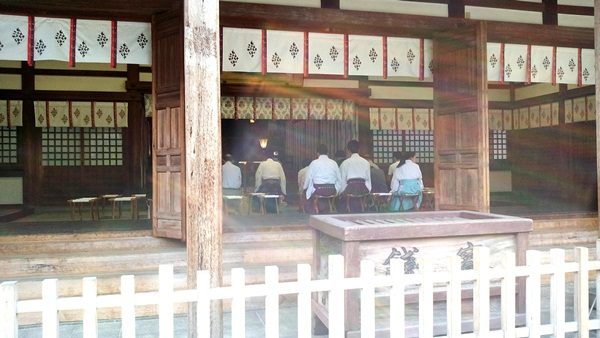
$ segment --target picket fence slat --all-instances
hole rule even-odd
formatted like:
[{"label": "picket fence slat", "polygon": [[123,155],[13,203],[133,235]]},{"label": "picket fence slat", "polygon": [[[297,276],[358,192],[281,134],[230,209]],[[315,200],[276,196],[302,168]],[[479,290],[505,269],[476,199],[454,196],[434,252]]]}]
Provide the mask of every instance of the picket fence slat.
[{"label": "picket fence slat", "polygon": [[311,330],[312,326],[311,319],[312,315],[311,304],[311,293],[309,290],[309,284],[311,280],[311,266],[308,264],[300,264],[297,266],[298,284],[298,305],[297,312],[298,322],[298,338],[310,338],[312,334]]},{"label": "picket fence slat", "polygon": [[87,338],[90,337],[97,337],[97,313],[96,308],[97,286],[97,281],[95,277],[86,277],[82,279],[83,289],[84,314],[83,319],[83,336]]},{"label": "picket fence slat", "polygon": [[15,281],[8,281],[0,283],[0,327],[3,327],[0,331],[0,336],[8,338],[18,338],[17,306],[17,288],[16,290],[17,282]]},{"label": "picket fence slat", "polygon": [[243,294],[243,290],[245,286],[245,270],[242,268],[235,268],[231,270],[232,290],[231,321],[231,338],[245,338],[245,299]]},{"label": "picket fence slat", "polygon": [[361,338],[375,338],[375,289],[372,282],[375,274],[375,266],[373,262],[365,260],[361,261],[360,270],[361,278],[364,284],[361,293],[361,306],[360,311],[361,321],[360,319],[361,327]]},{"label": "picket fence slat", "polygon": [[516,289],[514,272],[515,260],[515,254],[511,252],[503,254],[502,265],[505,271],[505,275],[502,280],[501,289],[501,311],[502,329],[504,333],[503,337],[508,338],[515,337],[515,316],[516,308],[515,295]]},{"label": "picket fence slat", "polygon": [[59,326],[58,317],[57,300],[58,296],[57,291],[57,279],[47,279],[42,282],[42,298],[43,302],[42,319],[42,334],[43,338],[57,338]]},{"label": "picket fence slat", "polygon": [[589,315],[588,311],[589,297],[589,278],[588,249],[584,247],[578,247],[575,249],[576,255],[576,259],[579,264],[579,271],[576,276],[576,292],[574,293],[575,299],[575,307],[576,320],[578,324],[579,338],[589,338]]},{"label": "picket fence slat", "polygon": [[423,257],[419,264],[419,269],[421,272],[422,278],[422,282],[419,293],[419,337],[433,337],[433,282],[431,277],[433,273],[432,262],[429,257]]},{"label": "picket fence slat", "polygon": [[123,338],[135,338],[136,334],[135,325],[135,277],[132,275],[123,275],[121,278],[121,296],[123,300],[121,306],[121,315],[122,327],[121,329]]},{"label": "picket fence slat", "polygon": [[392,284],[390,292],[390,336],[402,338],[405,336],[405,301],[404,268],[404,262],[401,260],[392,260],[390,263],[390,271],[392,280]]},{"label": "picket fence slat", "polygon": [[448,336],[453,338],[460,337],[462,328],[461,322],[462,314],[462,282],[460,277],[461,275],[461,258],[456,255],[451,257],[450,262],[450,279],[447,292],[448,303],[447,306]]},{"label": "picket fence slat", "polygon": [[553,327],[553,334],[555,338],[563,338],[565,335],[565,298],[564,294],[565,290],[565,274],[562,265],[564,264],[565,254],[564,250],[560,249],[550,249],[550,259],[555,268],[554,272],[551,277],[550,308],[550,316]]},{"label": "picket fence slat", "polygon": [[526,320],[529,331],[527,336],[531,338],[537,338],[541,335],[540,331],[541,317],[540,313],[541,305],[540,297],[541,299],[541,277],[540,272],[541,252],[534,250],[530,250],[526,252],[526,261],[527,267],[530,271],[530,275],[526,280]]},{"label": "picket fence slat", "polygon": [[197,274],[197,311],[197,337],[210,337],[211,327],[210,313],[211,311],[211,301],[208,296],[210,293],[210,275],[209,271],[198,271]]},{"label": "picket fence slat", "polygon": [[[592,309],[588,309],[591,271],[595,285],[600,290],[599,261],[588,261],[588,248],[575,248],[575,262],[565,262],[565,251],[561,249],[549,250],[550,262],[542,265],[540,251],[527,251],[526,266],[515,266],[515,253],[502,254],[502,263],[490,268],[489,248],[474,247],[473,270],[462,270],[459,256],[449,258],[448,271],[433,271],[433,263],[430,257],[420,257],[417,273],[405,274],[403,260],[397,259],[390,261],[390,274],[376,274],[374,262],[361,261],[359,277],[345,278],[346,265],[342,256],[329,256],[327,279],[312,280],[311,266],[306,264],[298,265],[297,281],[281,282],[278,266],[265,266],[265,284],[245,285],[245,269],[232,269],[230,287],[211,287],[209,271],[198,271],[197,288],[189,290],[174,290],[173,265],[166,265],[159,267],[159,286],[157,291],[135,293],[135,279],[132,275],[122,277],[120,294],[98,295],[97,281],[95,277],[82,278],[82,296],[58,297],[56,279],[43,280],[41,299],[17,300],[17,282],[0,283],[0,338],[18,337],[18,313],[42,313],[42,337],[58,337],[58,312],[65,310],[79,310],[83,315],[83,337],[98,337],[98,308],[121,307],[122,338],[135,338],[136,305],[158,305],[159,337],[174,337],[174,309],[176,303],[194,303],[197,309],[197,336],[208,337],[211,333],[211,325],[215,325],[215,318],[211,318],[213,300],[231,300],[231,337],[244,338],[246,330],[246,299],[250,297],[265,297],[265,338],[274,338],[280,335],[280,314],[279,299],[283,294],[298,295],[297,325],[299,338],[309,338],[312,334],[312,306],[318,292],[326,295],[329,337],[346,337],[346,331],[347,315],[355,306],[345,297],[360,294],[359,308],[360,336],[366,338],[374,338],[381,330],[376,319],[376,299],[389,296],[389,335],[395,337],[406,337],[406,293],[418,288],[418,332],[420,337],[431,337],[443,321],[434,316],[434,292],[446,290],[446,338],[485,337],[539,337],[543,334],[561,338],[576,332],[578,337],[589,338],[589,330],[600,330],[600,314],[589,319]],[[462,333],[462,285],[473,285],[473,333]],[[526,326],[516,328],[516,280],[521,276],[526,278]],[[500,329],[490,329],[490,301],[491,285],[500,282]],[[541,324],[541,277],[550,277],[550,322]],[[567,322],[565,313],[566,293],[566,273],[574,275],[574,285],[575,316]],[[595,252],[600,258],[600,239]],[[390,293],[378,293],[386,290]]]},{"label": "picket fence slat", "polygon": [[489,289],[490,285],[489,276],[489,249],[486,247],[478,247],[480,246],[474,248],[474,258],[473,262],[475,271],[478,271],[478,275],[475,284],[473,304],[473,322],[475,334],[481,337],[487,337],[489,330],[490,309],[489,294]]},{"label": "picket fence slat", "polygon": [[265,328],[265,338],[275,338],[279,337],[279,296],[277,286],[279,282],[279,270],[277,266],[267,266],[265,269],[265,286],[268,293],[265,300],[265,313],[266,317]]},{"label": "picket fence slat", "polygon": [[159,269],[159,332],[160,338],[172,338],[174,334],[174,321],[173,316],[174,312],[172,298],[173,300],[174,280],[173,265],[161,265]]},{"label": "picket fence slat", "polygon": [[[329,292],[328,308],[329,322],[329,338],[343,338],[345,335],[345,327],[344,322],[345,316],[344,289],[337,288],[339,289],[334,289]],[[328,257],[329,281],[332,287],[335,285],[342,285],[344,281],[344,260],[342,256],[337,255]]]}]

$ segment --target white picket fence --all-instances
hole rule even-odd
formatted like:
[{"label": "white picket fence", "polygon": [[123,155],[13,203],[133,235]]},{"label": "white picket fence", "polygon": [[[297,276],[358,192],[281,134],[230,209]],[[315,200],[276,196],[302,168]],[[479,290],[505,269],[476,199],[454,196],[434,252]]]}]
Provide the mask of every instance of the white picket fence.
[{"label": "white picket fence", "polygon": [[[58,312],[66,310],[83,310],[83,337],[97,337],[98,327],[97,308],[121,307],[122,337],[135,338],[135,306],[158,305],[159,336],[163,338],[174,337],[174,303],[197,302],[197,337],[210,337],[210,300],[231,300],[231,337],[238,338],[245,337],[246,297],[265,297],[265,334],[266,338],[279,337],[279,299],[281,295],[297,295],[297,337],[311,337],[312,320],[311,301],[316,292],[328,292],[329,337],[345,337],[344,304],[345,290],[360,289],[360,312],[361,338],[375,337],[376,328],[375,313],[375,290],[383,287],[388,289],[390,321],[389,328],[391,337],[405,337],[406,290],[418,287],[419,296],[418,313],[418,337],[432,337],[434,324],[433,294],[441,287],[446,291],[447,337],[539,337],[544,334],[563,338],[567,332],[577,332],[578,337],[589,337],[589,331],[600,329],[600,317],[590,318],[588,305],[589,279],[594,276],[597,291],[600,284],[600,276],[595,271],[600,270],[600,261],[588,261],[588,248],[575,248],[575,262],[565,262],[565,251],[561,249],[550,249],[550,263],[541,265],[542,252],[528,250],[526,266],[515,266],[514,254],[506,254],[501,266],[490,268],[488,248],[476,247],[474,255],[474,270],[461,270],[459,257],[449,258],[449,271],[433,271],[431,261],[421,260],[419,273],[406,275],[400,259],[392,260],[390,275],[376,275],[373,262],[362,261],[360,277],[344,279],[344,262],[342,256],[330,256],[328,263],[328,279],[311,280],[311,267],[306,264],[298,265],[298,279],[293,282],[279,282],[278,267],[269,265],[265,269],[265,284],[245,285],[245,270],[240,268],[232,269],[232,285],[227,287],[210,288],[208,271],[198,271],[198,288],[188,290],[174,290],[173,267],[169,265],[159,266],[159,291],[134,293],[134,275],[121,276],[121,294],[97,295],[96,277],[83,278],[83,293],[77,297],[57,297],[57,278],[42,281],[42,298],[33,300],[17,300],[17,282],[4,282],[0,284],[0,337],[17,337],[18,325],[17,314],[42,313],[42,330],[44,338],[58,337]],[[473,282],[473,332],[461,334],[461,284]],[[515,322],[515,293],[516,277],[526,277],[526,325],[518,328]],[[501,286],[501,329],[490,329],[490,284],[498,282]],[[567,273],[574,273],[575,321],[565,322],[565,286]],[[541,282],[544,275],[550,276],[550,323],[541,323]]]}]

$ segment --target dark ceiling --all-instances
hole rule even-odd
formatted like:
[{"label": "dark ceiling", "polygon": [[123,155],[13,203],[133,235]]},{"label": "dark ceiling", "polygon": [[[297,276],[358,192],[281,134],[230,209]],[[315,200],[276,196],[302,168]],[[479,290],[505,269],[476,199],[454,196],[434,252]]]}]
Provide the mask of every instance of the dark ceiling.
[{"label": "dark ceiling", "polygon": [[151,15],[177,8],[181,5],[181,0],[0,0],[0,13],[7,14],[59,17],[69,17],[93,19],[105,19],[144,21],[150,21]]}]

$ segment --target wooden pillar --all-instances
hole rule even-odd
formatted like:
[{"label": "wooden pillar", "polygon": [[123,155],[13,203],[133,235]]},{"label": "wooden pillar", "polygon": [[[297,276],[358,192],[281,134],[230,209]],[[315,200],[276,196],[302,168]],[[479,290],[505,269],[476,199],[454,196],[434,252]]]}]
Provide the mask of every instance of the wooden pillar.
[{"label": "wooden pillar", "polygon": [[23,117],[23,132],[21,133],[22,141],[19,150],[19,157],[23,167],[23,197],[25,205],[34,205],[38,203],[40,176],[41,162],[37,160],[41,158],[40,150],[41,142],[37,141],[41,139],[41,129],[35,127],[35,119],[33,99],[33,95],[35,88],[35,75],[33,67],[28,66],[26,62],[22,62],[22,71],[21,88],[24,96],[22,109]]},{"label": "wooden pillar", "polygon": [[[598,117],[600,110],[599,97],[600,99],[600,72],[596,71],[595,79],[596,87],[595,85],[596,109],[596,157],[597,165],[596,169],[597,185],[597,196],[600,196],[600,157],[598,154],[600,151],[600,118]],[[595,1],[594,18],[594,40],[596,48],[595,49],[595,68],[600,70],[600,54],[599,50],[600,42],[600,1]],[[600,197],[598,199],[598,206],[599,217],[600,220]],[[600,221],[599,223],[599,229],[600,227]]]},{"label": "wooden pillar", "polygon": [[542,0],[542,1],[544,5],[543,13],[542,17],[544,26],[545,25],[558,25],[558,7],[557,0]]},{"label": "wooden pillar", "polygon": [[[221,151],[220,95],[219,32],[219,0],[199,1],[183,0],[184,48],[185,120],[186,172],[186,215],[188,288],[196,285],[196,271],[200,269],[210,271],[212,287],[220,286],[222,281],[222,244]],[[211,337],[222,337],[222,309],[219,302],[213,302],[211,310]],[[195,313],[192,308],[190,315],[189,337],[196,337],[194,321]]]},{"label": "wooden pillar", "polygon": [[128,138],[129,146],[127,150],[128,166],[128,189],[133,193],[142,193],[143,182],[146,173],[142,172],[143,167],[142,163],[144,154],[143,139],[144,114],[143,99],[143,95],[139,89],[140,66],[131,64],[127,66],[127,92],[137,99],[128,102],[128,128],[124,128]]},{"label": "wooden pillar", "polygon": [[[372,154],[373,150],[373,134],[370,128],[370,122],[369,107],[361,105],[357,105],[356,108],[357,113],[356,115],[356,119],[358,135],[358,139],[360,144],[359,154]],[[369,89],[367,81],[359,81],[359,88],[367,90]]]}]

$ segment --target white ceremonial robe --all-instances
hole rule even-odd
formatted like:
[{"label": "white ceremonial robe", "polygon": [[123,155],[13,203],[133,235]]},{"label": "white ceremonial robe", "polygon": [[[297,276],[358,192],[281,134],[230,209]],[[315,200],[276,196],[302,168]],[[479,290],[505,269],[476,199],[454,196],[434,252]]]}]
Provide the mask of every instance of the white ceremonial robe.
[{"label": "white ceremonial robe", "polygon": [[286,179],[284,171],[282,165],[270,158],[265,161],[261,162],[257,169],[255,177],[255,191],[258,191],[261,185],[263,180],[268,179],[280,179],[280,184],[281,190],[285,196],[286,194]]},{"label": "white ceremonial robe", "polygon": [[337,193],[341,193],[342,182],[340,170],[336,162],[328,157],[327,155],[320,155],[317,159],[312,161],[308,168],[308,171],[303,186],[306,191],[306,198],[308,199],[311,197],[315,190],[314,184],[334,184]]},{"label": "white ceremonial robe", "polygon": [[341,177],[342,183],[341,192],[343,192],[346,188],[348,180],[357,178],[365,180],[365,184],[368,190],[371,191],[370,169],[370,165],[368,161],[360,156],[356,153],[353,153],[350,157],[343,161],[340,167]]},{"label": "white ceremonial robe", "polygon": [[222,183],[223,189],[240,189],[242,184],[242,177],[240,168],[229,161],[227,161],[222,167]]}]

